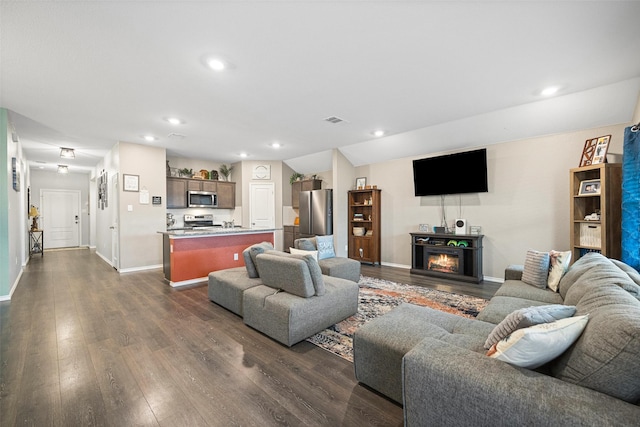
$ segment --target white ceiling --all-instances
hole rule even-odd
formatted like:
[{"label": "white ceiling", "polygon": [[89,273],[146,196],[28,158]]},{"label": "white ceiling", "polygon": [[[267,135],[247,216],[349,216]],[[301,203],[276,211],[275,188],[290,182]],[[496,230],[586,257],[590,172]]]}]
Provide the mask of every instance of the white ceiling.
[{"label": "white ceiling", "polygon": [[[327,151],[338,147],[355,166],[390,159],[631,121],[640,87],[640,2],[604,1],[595,2],[457,1],[440,2],[394,1],[189,1],[0,2],[0,106],[7,108],[28,159],[54,165],[60,164],[59,147],[76,148],[77,159],[66,161],[74,172],[94,166],[118,140],[149,145],[141,136],[149,133],[159,137],[153,144],[167,148],[169,156],[203,158],[227,163],[241,160],[240,153],[247,152],[250,160],[283,160],[302,173],[327,170]],[[221,56],[232,64],[232,69],[217,74],[203,65],[208,55]],[[543,100],[539,90],[550,85],[562,86],[556,98]],[[174,127],[163,119],[175,115],[187,123]],[[379,127],[391,135],[377,140],[370,134]],[[347,122],[332,125],[323,119],[337,115]],[[276,140],[284,146],[276,151],[268,145]]]}]

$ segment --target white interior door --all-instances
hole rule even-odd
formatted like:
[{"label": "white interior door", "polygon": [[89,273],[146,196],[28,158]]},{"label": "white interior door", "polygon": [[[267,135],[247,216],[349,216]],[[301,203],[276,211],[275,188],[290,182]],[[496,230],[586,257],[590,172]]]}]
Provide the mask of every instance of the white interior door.
[{"label": "white interior door", "polygon": [[43,189],[41,192],[41,211],[40,225],[44,232],[44,245],[46,249],[54,248],[77,247],[80,245],[80,192],[76,190],[49,190]]},{"label": "white interior door", "polygon": [[250,183],[250,219],[251,227],[270,228],[275,228],[275,188],[274,183]]}]

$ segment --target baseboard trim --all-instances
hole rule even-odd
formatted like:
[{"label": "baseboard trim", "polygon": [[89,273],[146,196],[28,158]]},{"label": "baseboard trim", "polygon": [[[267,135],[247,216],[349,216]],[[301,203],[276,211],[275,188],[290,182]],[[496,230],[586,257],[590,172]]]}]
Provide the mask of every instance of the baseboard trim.
[{"label": "baseboard trim", "polygon": [[208,277],[200,277],[202,278],[198,278],[181,281],[176,282],[170,281],[169,280],[169,285],[172,287],[179,287],[186,286],[198,283],[205,282],[208,280]]},{"label": "baseboard trim", "polygon": [[380,264],[384,266],[394,267],[399,268],[405,269],[409,269],[412,267],[408,265],[407,265],[391,263],[381,262]]},{"label": "baseboard trim", "polygon": [[127,268],[118,270],[120,274],[125,273],[136,272],[150,270],[154,270],[163,268],[163,264],[156,264],[158,265],[153,265],[137,267]]},{"label": "baseboard trim", "polygon": [[25,269],[21,268],[17,277],[13,284],[11,289],[8,295],[0,296],[0,302],[6,301],[10,301],[12,297],[13,294],[17,288],[18,285],[24,270]]}]

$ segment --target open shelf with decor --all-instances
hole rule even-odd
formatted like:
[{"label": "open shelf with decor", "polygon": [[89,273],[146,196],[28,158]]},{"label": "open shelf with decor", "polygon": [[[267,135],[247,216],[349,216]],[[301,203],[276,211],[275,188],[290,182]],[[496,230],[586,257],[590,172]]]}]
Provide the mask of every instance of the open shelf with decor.
[{"label": "open shelf with decor", "polygon": [[348,227],[349,231],[348,250],[348,256],[353,259],[374,264],[380,264],[381,256],[381,220],[380,216],[381,208],[381,189],[372,189],[355,190],[349,191],[348,198]]},{"label": "open shelf with decor", "polygon": [[619,259],[621,254],[621,193],[622,171],[621,164],[615,163],[604,163],[571,169],[570,174],[571,207],[570,212],[570,242],[572,254],[572,263],[588,252],[598,252],[610,258]]}]

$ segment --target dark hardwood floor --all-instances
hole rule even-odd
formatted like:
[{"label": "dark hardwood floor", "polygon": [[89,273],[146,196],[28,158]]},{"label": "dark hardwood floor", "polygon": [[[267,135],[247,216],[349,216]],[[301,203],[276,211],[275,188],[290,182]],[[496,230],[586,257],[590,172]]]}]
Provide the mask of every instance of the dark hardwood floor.
[{"label": "dark hardwood floor", "polygon": [[[402,426],[402,407],[356,383],[352,364],[305,341],[287,348],[244,325],[239,317],[208,301],[206,284],[176,290],[166,285],[160,270],[119,274],[88,249],[66,251],[47,251],[44,256],[31,259],[10,302],[0,302],[0,425],[120,426],[143,425],[181,426],[280,425],[375,425]],[[413,276],[403,269],[363,266],[363,274],[388,279],[488,297],[494,286],[444,283]]]}]

